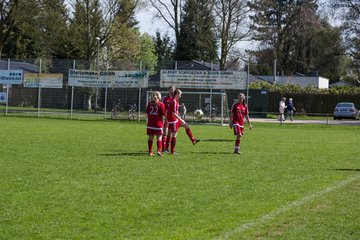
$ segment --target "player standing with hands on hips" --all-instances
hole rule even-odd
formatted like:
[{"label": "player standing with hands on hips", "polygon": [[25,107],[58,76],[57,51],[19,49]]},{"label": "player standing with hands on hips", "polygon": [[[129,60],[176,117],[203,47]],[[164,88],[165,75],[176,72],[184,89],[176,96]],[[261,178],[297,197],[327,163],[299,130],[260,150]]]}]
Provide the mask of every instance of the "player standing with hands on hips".
[{"label": "player standing with hands on hips", "polygon": [[[174,92],[174,96],[173,97],[169,103],[169,109],[167,109],[167,114],[168,130],[171,135],[171,154],[175,154],[175,149],[177,132],[180,127],[184,127],[188,136],[192,143],[194,145],[200,141],[195,138],[192,133],[188,124],[180,117],[179,112],[179,98],[181,97],[182,93],[180,89],[176,89]],[[169,144],[167,141],[166,145],[169,146]]]},{"label": "player standing with hands on hips", "polygon": [[152,148],[154,136],[154,134],[157,138],[157,154],[158,156],[162,156],[162,140],[163,126],[163,122],[165,114],[165,109],[164,105],[161,101],[161,96],[160,92],[155,91],[152,95],[152,99],[147,106],[146,110],[147,116],[147,135],[149,136],[148,141],[148,152],[150,156],[153,156]]},{"label": "player standing with hands on hips", "polygon": [[235,154],[241,154],[240,149],[240,140],[242,136],[243,134],[244,136],[244,119],[245,117],[248,123],[249,123],[250,129],[251,131],[252,127],[249,117],[248,108],[245,102],[245,95],[241,93],[238,96],[238,102],[233,104],[232,109],[231,107],[230,120],[229,127],[234,129],[234,134],[236,137],[234,151]]}]

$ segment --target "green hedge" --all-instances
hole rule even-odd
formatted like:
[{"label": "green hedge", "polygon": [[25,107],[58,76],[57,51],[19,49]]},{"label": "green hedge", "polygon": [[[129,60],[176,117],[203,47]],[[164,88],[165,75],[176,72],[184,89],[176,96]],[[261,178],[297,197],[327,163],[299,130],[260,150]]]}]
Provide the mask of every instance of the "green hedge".
[{"label": "green hedge", "polygon": [[249,84],[249,88],[252,89],[257,89],[273,91],[283,93],[298,93],[321,94],[330,94],[341,95],[352,94],[350,95],[356,94],[360,94],[360,87],[356,86],[338,86],[327,89],[320,89],[315,86],[311,85],[308,86],[303,88],[298,85],[290,84],[271,84],[267,82],[262,81],[258,81]]}]

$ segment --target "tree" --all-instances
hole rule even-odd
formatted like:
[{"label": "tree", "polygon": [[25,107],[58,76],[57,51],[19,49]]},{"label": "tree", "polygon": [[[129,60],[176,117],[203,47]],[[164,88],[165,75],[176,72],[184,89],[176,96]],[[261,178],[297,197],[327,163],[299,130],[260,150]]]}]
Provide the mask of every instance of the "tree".
[{"label": "tree", "polygon": [[104,38],[104,26],[105,22],[103,18],[102,19],[103,13],[99,0],[76,0],[73,4],[73,17],[70,21],[70,33],[72,37],[72,41],[74,49],[72,56],[75,58],[85,59],[89,61],[95,59],[97,53],[98,45],[98,41]]},{"label": "tree", "polygon": [[342,21],[342,25],[341,27],[347,51],[346,52],[352,61],[349,65],[350,71],[348,72],[347,76],[343,76],[347,79],[359,85],[360,85],[360,2],[356,0],[331,0],[331,7],[336,11],[341,11],[340,19],[337,19]]},{"label": "tree", "polygon": [[255,12],[253,19],[255,23],[255,30],[254,39],[261,42],[260,49],[256,54],[258,62],[271,66],[274,59],[277,59],[277,71],[286,74],[292,74],[296,73],[309,74],[314,71],[319,72],[325,76],[337,81],[344,70],[343,57],[344,50],[342,46],[341,35],[339,29],[334,28],[327,22],[319,17],[317,13],[317,6],[316,1],[311,0],[295,1],[281,1],[257,0],[251,6]]},{"label": "tree", "polygon": [[159,64],[165,61],[169,61],[174,59],[174,45],[167,33],[163,36],[160,35],[162,34],[158,31],[156,31],[156,35],[153,41],[154,41],[155,45],[155,50],[154,50],[157,57],[157,60],[158,64]]},{"label": "tree", "polygon": [[211,9],[213,5],[208,0],[187,0],[182,11],[184,12],[181,20],[180,29],[180,35],[176,47],[176,51],[175,55],[177,60],[201,60],[209,62],[216,60],[217,45],[214,30],[214,20]]},{"label": "tree", "polygon": [[140,36],[140,52],[138,57],[138,61],[141,61],[142,65],[142,68],[147,70],[151,73],[154,73],[157,62],[157,57],[155,53],[155,44],[151,36],[146,33],[145,33]]},{"label": "tree", "polygon": [[38,37],[34,31],[34,25],[36,17],[39,13],[38,3],[34,0],[6,0],[0,2],[0,55],[8,58],[14,57],[19,58],[32,57],[36,56],[40,49],[34,38]]},{"label": "tree", "polygon": [[68,11],[65,4],[64,0],[42,0],[40,4],[40,11],[37,23],[37,27],[40,38],[40,44],[42,51],[42,55],[52,58],[66,58],[70,57],[68,53],[70,51],[69,47],[70,43],[68,32],[68,28],[67,21]]},{"label": "tree", "polygon": [[157,13],[156,17],[163,19],[170,28],[174,31],[175,39],[175,43],[177,46],[180,35],[180,22],[182,18],[181,13],[182,15],[182,8],[184,0],[149,0],[149,1],[154,8],[155,8]]},{"label": "tree", "polygon": [[250,9],[247,0],[215,0],[213,9],[214,13],[215,23],[215,28],[216,38],[219,39],[220,54],[217,57],[220,63],[220,69],[222,70],[225,68],[227,59],[233,48],[236,44],[245,39],[249,37],[252,29],[252,27],[248,20]]}]

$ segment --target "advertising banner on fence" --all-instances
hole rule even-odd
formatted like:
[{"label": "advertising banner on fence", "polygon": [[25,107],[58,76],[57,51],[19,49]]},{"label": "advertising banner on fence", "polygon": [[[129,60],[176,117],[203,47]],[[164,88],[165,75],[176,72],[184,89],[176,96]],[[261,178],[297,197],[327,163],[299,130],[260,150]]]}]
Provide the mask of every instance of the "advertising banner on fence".
[{"label": "advertising banner on fence", "polygon": [[6,85],[9,84],[20,85],[22,84],[23,76],[23,71],[21,70],[0,70],[0,84]]},{"label": "advertising banner on fence", "polygon": [[24,87],[31,88],[62,88],[63,86],[63,74],[41,74],[25,73],[24,76]]},{"label": "advertising banner on fence", "polygon": [[69,72],[69,86],[86,87],[112,88],[137,88],[141,87],[144,88],[148,87],[148,71],[100,71],[80,70],[70,69]]},{"label": "advertising banner on fence", "polygon": [[160,87],[165,88],[173,85],[179,88],[207,89],[246,89],[246,85],[247,73],[238,71],[216,71],[194,70],[162,70],[160,74]]},{"label": "advertising banner on fence", "polygon": [[6,103],[7,99],[7,94],[4,92],[0,92],[0,103]]}]

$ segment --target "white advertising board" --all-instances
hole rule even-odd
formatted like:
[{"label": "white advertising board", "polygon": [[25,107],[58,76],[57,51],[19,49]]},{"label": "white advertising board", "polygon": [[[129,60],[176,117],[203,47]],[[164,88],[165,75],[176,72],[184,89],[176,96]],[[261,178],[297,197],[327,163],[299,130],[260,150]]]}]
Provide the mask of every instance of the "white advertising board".
[{"label": "white advertising board", "polygon": [[63,86],[63,74],[39,74],[25,73],[24,76],[24,87],[31,88],[62,88]]},{"label": "white advertising board", "polygon": [[69,86],[86,87],[112,88],[137,88],[141,87],[144,88],[148,87],[148,71],[98,71],[82,70],[70,69],[69,72]]},{"label": "white advertising board", "polygon": [[0,103],[6,103],[7,100],[7,96],[6,92],[0,92]]},{"label": "white advertising board", "polygon": [[0,70],[0,84],[6,85],[9,84],[20,85],[22,84],[23,76],[23,71],[21,70]]},{"label": "white advertising board", "polygon": [[160,87],[165,88],[173,85],[179,88],[207,89],[246,89],[246,83],[247,73],[238,71],[216,71],[194,70],[162,70],[160,74]]}]

